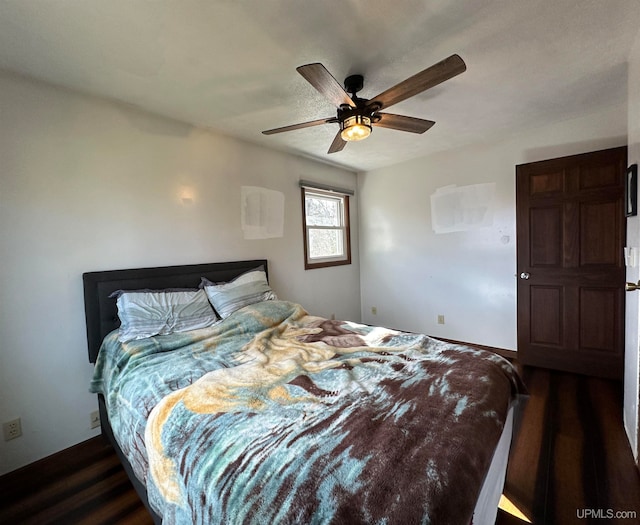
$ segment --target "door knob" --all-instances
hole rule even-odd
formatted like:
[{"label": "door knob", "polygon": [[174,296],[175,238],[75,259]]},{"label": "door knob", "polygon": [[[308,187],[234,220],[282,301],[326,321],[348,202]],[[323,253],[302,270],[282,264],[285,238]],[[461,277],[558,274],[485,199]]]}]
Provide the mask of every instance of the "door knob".
[{"label": "door knob", "polygon": [[524,280],[528,280],[530,278],[530,274],[527,272],[523,272],[520,274],[520,278]]},{"label": "door knob", "polygon": [[640,281],[637,282],[639,283],[636,283],[626,282],[625,287],[626,292],[638,290],[640,289]]}]

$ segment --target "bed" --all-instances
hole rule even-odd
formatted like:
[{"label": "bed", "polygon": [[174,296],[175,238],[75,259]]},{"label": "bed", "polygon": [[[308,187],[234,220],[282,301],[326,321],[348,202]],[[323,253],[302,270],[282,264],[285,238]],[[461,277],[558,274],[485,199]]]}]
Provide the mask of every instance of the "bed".
[{"label": "bed", "polygon": [[[135,487],[157,524],[201,523],[388,523],[487,524],[495,522],[497,503],[502,490],[512,429],[514,401],[523,387],[510,362],[492,353],[436,340],[426,336],[310,315],[298,304],[276,298],[265,283],[249,305],[228,300],[227,292],[249,275],[269,276],[266,259],[231,262],[84,273],[83,277],[89,360],[97,365],[90,391],[97,393],[103,434],[113,445]],[[123,310],[122,291],[194,290],[203,284],[216,313],[223,312],[224,318],[202,327],[120,342],[126,322],[120,326],[118,306]]]}]

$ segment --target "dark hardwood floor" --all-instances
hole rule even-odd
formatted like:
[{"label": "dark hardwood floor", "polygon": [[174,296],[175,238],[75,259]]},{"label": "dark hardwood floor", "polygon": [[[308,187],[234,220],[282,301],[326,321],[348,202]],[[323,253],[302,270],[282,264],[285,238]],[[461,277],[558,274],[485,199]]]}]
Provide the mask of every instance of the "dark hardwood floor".
[{"label": "dark hardwood floor", "polygon": [[[622,386],[617,382],[540,369],[527,368],[521,373],[531,394],[519,414],[509,464],[505,494],[532,523],[542,525],[585,523],[640,523],[640,474],[635,465],[622,425]],[[113,450],[100,438],[95,438],[0,478],[0,524],[153,524],[126,476]],[[497,525],[527,523],[500,510]],[[626,517],[607,519],[610,512],[626,512]],[[631,512],[636,512],[636,518],[629,517]]]},{"label": "dark hardwood floor", "polygon": [[152,519],[134,490],[113,449],[102,437],[97,437],[1,477],[0,482],[0,524],[7,525],[83,524],[90,525],[108,524],[153,525]]},{"label": "dark hardwood floor", "polygon": [[[536,368],[525,367],[521,374],[530,394],[519,414],[510,456],[504,494],[533,524],[558,525],[580,523],[640,523],[640,473],[637,468],[623,427],[622,416],[623,394],[620,382]],[[496,525],[505,525],[522,522],[501,511]]]}]

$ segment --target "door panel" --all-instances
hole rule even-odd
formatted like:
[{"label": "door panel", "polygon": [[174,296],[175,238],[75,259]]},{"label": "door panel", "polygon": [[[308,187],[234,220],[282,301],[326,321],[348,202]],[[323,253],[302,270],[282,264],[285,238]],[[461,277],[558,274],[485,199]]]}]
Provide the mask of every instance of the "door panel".
[{"label": "door panel", "polygon": [[623,252],[625,229],[623,200],[626,147],[516,166],[516,199],[518,282],[518,342],[519,360],[525,364],[547,367],[599,376],[618,378],[622,375],[624,338],[624,276]]},{"label": "door panel", "polygon": [[620,182],[620,174],[616,166],[612,164],[598,164],[591,166],[582,166],[579,177],[579,187],[581,190],[586,189],[594,189],[608,187],[616,188]]},{"label": "door panel", "polygon": [[611,353],[615,354],[619,342],[619,337],[616,329],[620,315],[618,300],[619,290],[615,288],[585,288],[580,289],[580,346],[585,349]]},{"label": "door panel", "polygon": [[549,346],[561,347],[563,343],[563,320],[562,313],[564,309],[562,303],[564,294],[562,287],[558,286],[553,287],[549,286],[533,286],[530,288],[531,300],[530,298],[531,309],[540,314],[531,319],[531,328],[530,339],[533,344]]},{"label": "door panel", "polygon": [[562,227],[562,209],[559,207],[547,207],[543,208],[532,208],[530,211],[530,240],[531,248],[529,252],[531,267],[556,267],[560,265],[562,261],[563,248]]},{"label": "door panel", "polygon": [[610,234],[620,227],[618,216],[619,202],[612,201],[596,203],[582,203],[580,211],[580,265],[604,265],[615,266],[618,262],[620,256],[617,252],[619,239]]},{"label": "door panel", "polygon": [[563,191],[564,171],[559,171],[557,172],[553,172],[537,174],[533,173],[530,177],[530,191],[532,195],[544,193],[560,193]]}]

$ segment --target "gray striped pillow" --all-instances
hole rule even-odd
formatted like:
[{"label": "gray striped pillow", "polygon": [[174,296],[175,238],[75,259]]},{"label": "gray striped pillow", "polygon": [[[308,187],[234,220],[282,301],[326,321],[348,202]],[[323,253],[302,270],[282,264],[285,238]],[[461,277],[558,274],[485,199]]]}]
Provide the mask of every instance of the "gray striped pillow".
[{"label": "gray striped pillow", "polygon": [[156,335],[164,335],[176,332],[182,332],[206,327],[213,324],[217,318],[203,290],[158,291],[148,290],[139,290],[135,291],[122,291],[118,293],[117,306],[121,324],[118,337],[121,342],[126,342]]},{"label": "gray striped pillow", "polygon": [[218,284],[213,283],[206,278],[202,278],[202,285],[211,303],[220,317],[224,319],[231,315],[235,311],[252,304],[268,300],[276,300],[277,297],[270,287],[267,281],[266,275],[262,266],[249,271],[226,283]]}]

